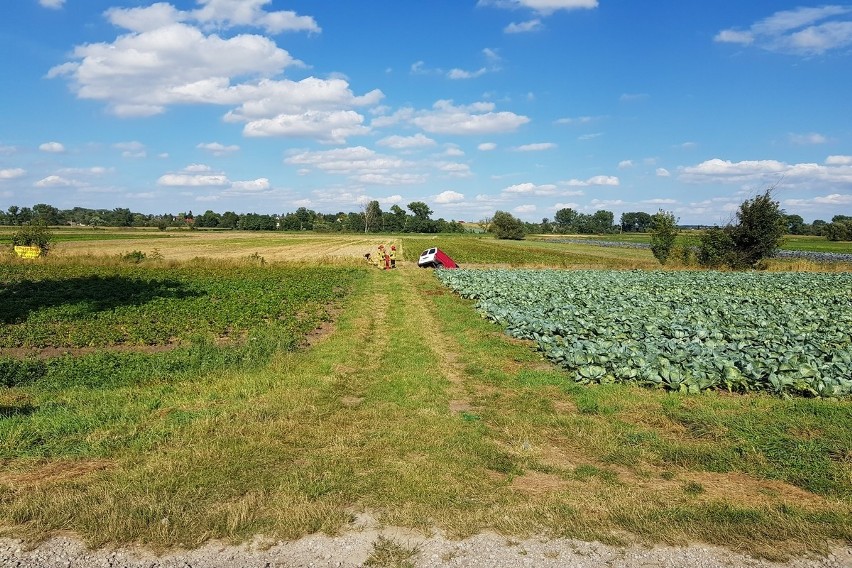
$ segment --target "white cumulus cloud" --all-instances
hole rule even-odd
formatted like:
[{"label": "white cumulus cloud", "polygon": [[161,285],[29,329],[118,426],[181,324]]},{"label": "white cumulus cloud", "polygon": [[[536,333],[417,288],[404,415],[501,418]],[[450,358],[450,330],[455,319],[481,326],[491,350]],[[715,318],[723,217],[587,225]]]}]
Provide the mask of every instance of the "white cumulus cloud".
[{"label": "white cumulus cloud", "polygon": [[223,156],[237,152],[241,148],[237,145],[226,145],[216,142],[210,143],[200,143],[195,147],[209,152],[215,156]]},{"label": "white cumulus cloud", "polygon": [[395,135],[386,137],[377,141],[376,145],[397,149],[411,149],[435,146],[437,144],[435,140],[427,137],[421,133],[411,136],[403,136]]},{"label": "white cumulus cloud", "polygon": [[74,180],[55,175],[50,175],[36,182],[34,185],[40,188],[63,187],[78,187],[82,185],[81,183]]},{"label": "white cumulus cloud", "polygon": [[839,166],[848,165],[852,165],[852,156],[832,155],[833,156],[828,156],[824,163],[827,165],[832,165]]},{"label": "white cumulus cloud", "polygon": [[426,175],[412,170],[418,166],[415,162],[388,155],[378,153],[371,149],[361,146],[321,151],[293,151],[283,160],[287,164],[301,167],[307,172],[318,170],[331,174],[349,176],[350,179],[366,184],[383,185],[405,184],[404,185],[424,183]]},{"label": "white cumulus cloud", "polygon": [[19,178],[26,174],[26,170],[22,168],[11,168],[7,169],[0,169],[0,180],[7,180]]},{"label": "white cumulus cloud", "polygon": [[600,186],[620,186],[620,179],[616,176],[610,176],[600,175],[598,176],[594,176],[586,180],[572,179],[562,183],[568,186],[577,187]]},{"label": "white cumulus cloud", "polygon": [[443,204],[456,203],[464,200],[464,194],[456,192],[457,191],[448,190],[439,194],[433,198],[433,201],[438,204]]},{"label": "white cumulus cloud", "polygon": [[472,175],[469,165],[456,162],[442,162],[437,164],[437,168],[439,171],[452,177],[468,177]]},{"label": "white cumulus cloud", "polygon": [[807,163],[790,164],[775,160],[747,160],[736,162],[715,158],[693,166],[680,168],[679,180],[689,183],[726,183],[763,185],[770,186],[780,183],[785,187],[792,186],[814,189],[819,188],[844,188],[852,184],[852,160],[847,161],[845,156],[833,156],[826,159],[825,164]]},{"label": "white cumulus cloud", "polygon": [[353,108],[376,104],[384,95],[376,89],[360,97],[351,91],[346,80],[339,77],[324,79],[310,77],[297,81],[279,78],[286,68],[303,65],[268,36],[243,32],[228,38],[219,32],[236,26],[261,28],[268,33],[287,31],[320,32],[313,19],[290,12],[265,10],[272,0],[198,0],[198,10],[182,11],[165,2],[158,2],[146,7],[110,9],[106,14],[111,23],[128,31],[110,41],[76,45],[69,60],[50,69],[47,77],[67,79],[78,98],[104,102],[109,112],[120,117],[142,117],[160,114],[177,105],[212,105],[226,107],[225,121],[244,123],[245,136],[305,137],[333,143],[343,143],[347,136],[369,132],[362,118]]},{"label": "white cumulus cloud", "polygon": [[428,133],[466,135],[476,135],[511,132],[530,121],[528,117],[505,111],[495,112],[495,103],[485,102],[479,102],[468,105],[456,105],[450,100],[440,100],[433,105],[432,109],[416,112],[410,121]]},{"label": "white cumulus cloud", "polygon": [[254,193],[269,190],[271,186],[269,179],[265,178],[259,178],[255,180],[241,181],[235,181],[231,183],[231,189],[238,192],[247,193]]},{"label": "white cumulus cloud", "polygon": [[201,174],[177,173],[175,174],[166,174],[162,176],[157,180],[157,184],[163,186],[194,187],[204,187],[227,186],[231,184],[226,176],[218,174]]},{"label": "white cumulus cloud", "polygon": [[520,195],[535,195],[540,196],[545,195],[552,195],[556,193],[559,188],[553,184],[547,184],[537,185],[529,182],[508,186],[502,190],[502,194],[507,195],[511,194]]},{"label": "white cumulus cloud", "polygon": [[65,0],[39,0],[39,4],[43,7],[53,9],[59,9],[63,7]]},{"label": "white cumulus cloud", "polygon": [[39,150],[49,153],[62,153],[66,151],[64,145],[58,142],[53,141],[44,143],[39,146]]}]

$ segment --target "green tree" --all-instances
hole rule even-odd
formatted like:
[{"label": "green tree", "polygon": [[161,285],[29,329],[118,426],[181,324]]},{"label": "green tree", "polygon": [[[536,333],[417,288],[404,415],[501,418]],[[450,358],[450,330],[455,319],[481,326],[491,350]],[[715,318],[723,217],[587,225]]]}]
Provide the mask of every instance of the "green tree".
[{"label": "green tree", "polygon": [[763,194],[742,203],[736,215],[737,223],[731,227],[730,234],[734,247],[734,253],[730,262],[732,268],[757,268],[762,267],[765,260],[774,256],[779,249],[786,228],[785,215],[779,206],[779,202],[772,200],[772,188],[766,190]]},{"label": "green tree", "polygon": [[431,215],[433,212],[428,206],[425,202],[419,201],[408,203],[407,207],[412,213],[416,217],[423,220],[429,220]]},{"label": "green tree", "polygon": [[651,249],[654,256],[662,265],[665,265],[673,249],[679,230],[677,224],[677,220],[672,212],[668,212],[661,209],[657,213],[652,216],[651,227]]},{"label": "green tree", "polygon": [[828,240],[833,241],[844,241],[852,239],[852,223],[846,223],[835,221],[825,226],[824,233]]},{"label": "green tree", "polygon": [[576,232],[579,217],[579,213],[571,208],[563,208],[556,211],[554,219],[556,227],[556,232],[564,234],[574,232]]},{"label": "green tree", "polygon": [[364,208],[364,232],[373,231],[380,231],[382,227],[382,211],[379,202],[376,200],[371,200]]},{"label": "green tree", "polygon": [[7,219],[9,225],[20,225],[20,207],[13,205],[8,207],[7,212]]},{"label": "green tree", "polygon": [[621,214],[620,221],[621,228],[623,232],[646,232],[652,227],[652,215],[644,212],[627,212]]},{"label": "green tree", "polygon": [[344,229],[349,232],[359,232],[363,231],[364,225],[364,218],[361,214],[354,212],[349,212],[346,216],[343,222]]},{"label": "green tree", "polygon": [[52,226],[59,225],[63,223],[61,212],[57,208],[47,204],[40,203],[33,206],[33,217],[32,221],[37,224],[52,225]]},{"label": "green tree", "polygon": [[614,228],[614,215],[612,212],[604,210],[598,210],[590,218],[591,232],[598,234],[605,234],[612,233]]},{"label": "green tree", "polygon": [[385,214],[385,229],[394,232],[401,232],[404,230],[406,222],[407,214],[399,205],[395,204],[390,207],[390,212]]},{"label": "green tree", "polygon": [[798,235],[805,234],[806,225],[803,218],[799,215],[792,214],[794,215],[785,215],[784,219],[785,223],[785,231],[789,234]]},{"label": "green tree", "polygon": [[238,227],[240,216],[234,212],[227,211],[221,215],[219,226],[225,228],[235,229]]},{"label": "green tree", "polygon": [[501,211],[496,211],[492,219],[490,229],[495,235],[499,239],[523,240],[525,236],[524,223],[507,212]]},{"label": "green tree", "polygon": [[113,211],[108,213],[105,219],[107,225],[115,227],[128,227],[132,226],[133,220],[133,214],[128,208],[115,208]]}]

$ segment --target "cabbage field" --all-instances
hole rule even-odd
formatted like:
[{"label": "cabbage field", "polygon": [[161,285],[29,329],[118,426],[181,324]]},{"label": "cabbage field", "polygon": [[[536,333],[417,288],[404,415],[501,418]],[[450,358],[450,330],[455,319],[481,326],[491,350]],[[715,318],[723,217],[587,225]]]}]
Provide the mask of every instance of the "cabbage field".
[{"label": "cabbage field", "polygon": [[438,279],[464,297],[477,300],[477,307],[485,316],[504,326],[510,336],[534,340],[546,357],[570,371],[579,383],[635,382],[642,385],[689,392],[716,389],[736,391],[767,391],[783,395],[838,397],[852,395],[852,273],[746,273],[698,271],[649,271],[471,270],[437,270]]}]

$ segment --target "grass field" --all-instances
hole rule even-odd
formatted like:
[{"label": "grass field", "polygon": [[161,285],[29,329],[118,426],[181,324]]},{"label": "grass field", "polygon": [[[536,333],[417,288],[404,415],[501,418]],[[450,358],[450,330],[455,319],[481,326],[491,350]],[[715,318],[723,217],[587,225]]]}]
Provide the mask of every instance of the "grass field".
[{"label": "grass field", "polygon": [[[529,342],[513,340],[411,260],[435,242],[464,265],[653,268],[649,252],[537,243],[505,243],[478,238],[223,234],[193,233],[155,241],[162,258],[126,266],[117,257],[128,250],[152,251],[154,240],[104,241],[99,249],[81,241],[60,243],[53,256],[29,265],[7,256],[0,266],[16,274],[35,270],[19,282],[51,280],[59,288],[80,265],[141,277],[165,269],[188,289],[202,285],[208,255],[225,275],[274,287],[267,277],[299,269],[307,258],[339,274],[346,291],[319,298],[334,321],[314,321],[304,339],[229,358],[227,349],[251,348],[250,342],[227,345],[191,340],[181,372],[161,372],[158,360],[174,352],[118,352],[149,372],[131,380],[110,380],[123,363],[100,351],[38,356],[40,362],[88,380],[50,380],[40,376],[0,391],[0,534],[36,539],[71,530],[91,544],[140,543],[155,547],[195,546],[212,538],[243,542],[257,535],[289,539],[318,531],[337,533],[360,511],[370,511],[383,523],[462,537],[491,529],[507,536],[556,535],[613,543],[714,543],[771,559],[827,550],[832,543],[852,543],[852,401],[723,394],[684,395],[623,385],[580,386],[538,354]],[[383,241],[400,244],[402,255],[397,271],[369,270],[361,256]],[[33,303],[26,313],[0,321],[0,338],[52,321]],[[146,310],[163,296],[157,291],[149,298],[137,298],[134,309]],[[70,301],[51,309],[86,311],[93,306]],[[269,323],[253,322],[250,328],[270,340]],[[104,366],[96,374],[85,371],[91,356]]]}]

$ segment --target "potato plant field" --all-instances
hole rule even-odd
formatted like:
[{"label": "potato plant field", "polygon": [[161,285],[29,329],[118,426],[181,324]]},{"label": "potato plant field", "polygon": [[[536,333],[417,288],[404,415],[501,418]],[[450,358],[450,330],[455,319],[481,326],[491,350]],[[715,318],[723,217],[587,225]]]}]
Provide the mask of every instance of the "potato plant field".
[{"label": "potato plant field", "polygon": [[[133,265],[76,262],[72,263],[0,264],[0,386],[30,382],[52,374],[64,381],[105,380],[124,374],[145,376],[173,374],[183,369],[225,364],[240,353],[242,358],[261,358],[258,350],[270,352],[277,346],[291,347],[328,316],[328,305],[345,295],[360,271],[352,268],[308,266],[266,266],[248,263],[237,270],[208,260],[177,266],[163,264]],[[157,364],[166,364],[158,373]]]},{"label": "potato plant field", "polygon": [[739,273],[678,271],[672,272],[650,271],[471,270],[436,271],[441,281],[464,297],[476,300],[481,313],[504,327],[511,336],[535,341],[545,356],[573,373],[576,381],[583,383],[631,382],[678,391],[697,392],[707,389],[726,389],[732,391],[766,391],[783,395],[835,397],[852,395],[852,273]]}]

